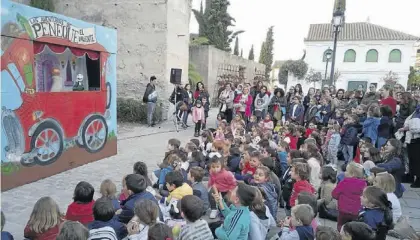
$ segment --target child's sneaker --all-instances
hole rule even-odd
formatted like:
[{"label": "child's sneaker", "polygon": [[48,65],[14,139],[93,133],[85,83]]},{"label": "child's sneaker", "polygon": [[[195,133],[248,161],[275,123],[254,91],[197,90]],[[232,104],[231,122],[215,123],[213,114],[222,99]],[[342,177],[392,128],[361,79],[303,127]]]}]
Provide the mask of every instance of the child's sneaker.
[{"label": "child's sneaker", "polygon": [[215,219],[218,215],[218,210],[213,210],[215,209],[211,210],[211,212],[209,218],[211,219]]},{"label": "child's sneaker", "polygon": [[199,132],[195,132],[194,137],[199,137]]}]

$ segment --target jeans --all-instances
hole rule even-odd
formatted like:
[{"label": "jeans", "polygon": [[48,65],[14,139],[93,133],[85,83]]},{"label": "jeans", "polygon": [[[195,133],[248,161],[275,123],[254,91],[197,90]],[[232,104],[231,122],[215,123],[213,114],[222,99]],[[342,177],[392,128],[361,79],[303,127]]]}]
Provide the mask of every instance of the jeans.
[{"label": "jeans", "polygon": [[199,122],[198,120],[196,124],[195,122],[195,132],[198,133],[200,132],[202,123],[200,119]]},{"label": "jeans", "polygon": [[185,125],[187,125],[188,117],[189,115],[188,111],[184,111],[183,115],[182,120]]},{"label": "jeans", "polygon": [[147,123],[148,125],[152,125],[153,124],[152,120],[153,122],[153,115],[155,111],[156,105],[156,103],[154,102],[148,102],[147,105]]},{"label": "jeans", "polygon": [[342,147],[342,151],[344,158],[345,162],[348,163],[350,161],[352,161],[354,156],[353,155],[354,150],[354,146],[350,145],[343,145]]}]

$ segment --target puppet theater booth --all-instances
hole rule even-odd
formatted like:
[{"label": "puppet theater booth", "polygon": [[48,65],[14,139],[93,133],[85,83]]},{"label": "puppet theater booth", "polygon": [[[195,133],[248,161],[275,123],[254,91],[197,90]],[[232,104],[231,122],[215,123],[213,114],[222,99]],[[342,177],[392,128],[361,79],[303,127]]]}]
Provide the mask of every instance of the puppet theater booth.
[{"label": "puppet theater booth", "polygon": [[34,42],[35,66],[35,70],[37,78],[36,92],[67,92],[72,91],[78,74],[83,75],[83,81],[82,83],[84,90],[95,91],[100,91],[100,68],[99,53],[94,51],[64,46]]}]

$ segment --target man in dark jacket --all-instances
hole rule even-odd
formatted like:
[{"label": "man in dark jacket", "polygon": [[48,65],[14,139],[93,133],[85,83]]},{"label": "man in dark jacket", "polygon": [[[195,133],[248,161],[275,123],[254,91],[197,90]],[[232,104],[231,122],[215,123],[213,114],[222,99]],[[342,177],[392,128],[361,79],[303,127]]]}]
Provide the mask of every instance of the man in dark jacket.
[{"label": "man in dark jacket", "polygon": [[176,108],[176,112],[178,120],[179,122],[182,118],[182,124],[184,128],[188,127],[187,123],[188,115],[189,95],[187,91],[180,85],[177,84],[176,87],[172,93],[169,100],[172,104],[174,104]]},{"label": "man in dark jacket", "polygon": [[150,79],[150,83],[147,84],[146,90],[143,97],[143,102],[146,103],[147,103],[147,122],[149,127],[156,125],[153,122],[153,113],[154,115],[157,99],[157,93],[155,87],[156,76],[152,76]]}]

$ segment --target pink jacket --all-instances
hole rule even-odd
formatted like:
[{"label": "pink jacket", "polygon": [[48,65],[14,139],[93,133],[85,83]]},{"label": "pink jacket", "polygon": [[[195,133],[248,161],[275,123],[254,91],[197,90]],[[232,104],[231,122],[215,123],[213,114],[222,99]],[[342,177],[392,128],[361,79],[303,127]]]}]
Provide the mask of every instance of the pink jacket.
[{"label": "pink jacket", "polygon": [[363,191],[367,184],[365,180],[351,177],[346,177],[340,182],[332,192],[332,197],[338,201],[338,211],[341,212],[356,215],[358,214],[361,208],[361,198]]},{"label": "pink jacket", "polygon": [[205,113],[204,108],[203,106],[199,108],[195,107],[192,110],[192,119],[194,123],[197,123],[200,119],[203,122],[205,122]]},{"label": "pink jacket", "polygon": [[[246,104],[245,112],[245,116],[248,117],[252,116],[251,115],[251,106],[253,102],[253,98],[252,98],[251,94],[248,94],[248,99],[245,104]],[[239,94],[234,100],[235,105],[236,103],[240,103],[241,97],[242,99],[242,94]],[[239,112],[239,109],[238,110]]]},{"label": "pink jacket", "polygon": [[219,192],[227,192],[235,188],[237,183],[235,178],[232,173],[224,169],[221,170],[221,171],[215,174],[211,173],[209,178],[208,185],[209,188],[215,185]]}]

